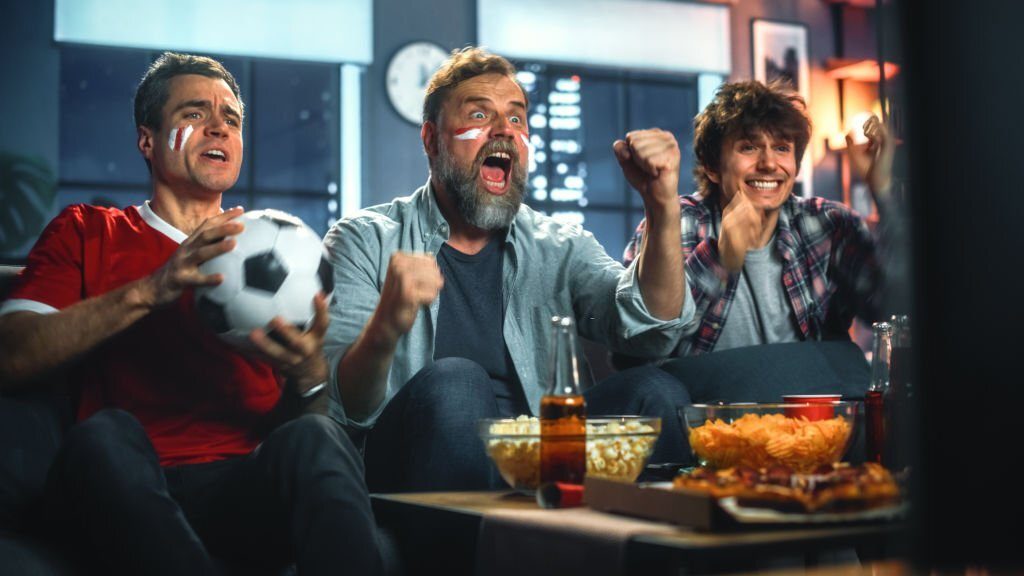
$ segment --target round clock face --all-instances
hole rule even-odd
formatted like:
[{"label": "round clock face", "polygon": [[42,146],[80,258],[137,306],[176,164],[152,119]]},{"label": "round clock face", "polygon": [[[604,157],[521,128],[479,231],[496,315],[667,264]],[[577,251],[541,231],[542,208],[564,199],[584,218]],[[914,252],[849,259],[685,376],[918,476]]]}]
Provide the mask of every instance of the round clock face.
[{"label": "round clock face", "polygon": [[420,41],[408,44],[396,52],[389,63],[386,74],[387,93],[391,103],[400,116],[418,126],[421,122],[425,90],[431,77],[448,55],[441,47],[433,43]]}]

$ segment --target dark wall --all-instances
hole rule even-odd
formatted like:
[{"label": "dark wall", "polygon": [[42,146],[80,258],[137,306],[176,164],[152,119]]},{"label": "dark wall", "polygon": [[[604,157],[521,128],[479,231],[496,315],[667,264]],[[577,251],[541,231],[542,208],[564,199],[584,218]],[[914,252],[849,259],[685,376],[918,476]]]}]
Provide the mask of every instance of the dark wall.
[{"label": "dark wall", "polygon": [[52,45],[53,8],[51,2],[5,2],[0,13],[0,101],[3,117],[0,121],[0,175],[4,181],[0,189],[0,263],[11,259],[8,254],[25,254],[49,219],[57,177],[59,156],[59,60],[57,51]]},{"label": "dark wall", "polygon": [[0,20],[0,90],[0,104],[5,112],[0,127],[0,150],[42,158],[56,171],[59,154],[58,143],[59,57],[52,43],[53,27],[53,7],[51,2],[5,2]]},{"label": "dark wall", "polygon": [[397,196],[407,195],[426,182],[428,171],[427,161],[421,145],[419,128],[401,118],[388,101],[385,86],[385,74],[391,56],[405,44],[419,40],[433,41],[448,50],[474,43],[476,39],[476,16],[474,0],[433,0],[429,2],[419,2],[407,0],[374,0],[374,63],[369,68],[365,77],[367,98],[364,104],[364,139],[368,156],[364,161],[365,171],[363,197],[363,206],[386,202]]}]

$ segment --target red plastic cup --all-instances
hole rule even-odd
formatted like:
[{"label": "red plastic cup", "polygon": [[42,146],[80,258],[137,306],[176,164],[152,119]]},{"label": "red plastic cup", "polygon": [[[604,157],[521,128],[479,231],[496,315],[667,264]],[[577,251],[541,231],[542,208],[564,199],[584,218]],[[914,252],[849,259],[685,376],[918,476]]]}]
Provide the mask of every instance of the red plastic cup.
[{"label": "red plastic cup", "polygon": [[841,399],[841,394],[814,394],[812,395],[784,395],[783,399],[786,404],[794,404],[794,406],[785,408],[785,412],[788,417],[798,418],[803,417],[810,421],[832,419],[835,414],[833,403]]}]

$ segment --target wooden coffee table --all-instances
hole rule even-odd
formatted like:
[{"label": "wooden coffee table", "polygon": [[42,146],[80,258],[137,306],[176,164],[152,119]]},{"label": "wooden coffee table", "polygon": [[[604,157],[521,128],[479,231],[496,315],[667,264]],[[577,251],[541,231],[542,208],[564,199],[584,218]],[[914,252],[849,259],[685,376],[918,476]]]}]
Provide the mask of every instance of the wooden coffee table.
[{"label": "wooden coffee table", "polygon": [[[700,573],[758,569],[765,562],[779,561],[814,566],[836,550],[847,551],[845,557],[875,560],[901,556],[905,525],[900,523],[842,526],[817,526],[808,528],[737,531],[726,533],[705,533],[661,523],[625,518],[584,508],[557,511],[541,510],[532,498],[509,492],[438,492],[434,493],[372,494],[374,511],[381,528],[391,533],[397,543],[407,574],[473,574],[479,571],[490,572],[486,548],[494,540],[493,526],[515,527],[521,523],[519,533],[536,530],[537,536],[533,543],[522,547],[545,546],[557,550],[561,538],[576,545],[591,536],[565,525],[593,524],[595,539],[607,540],[607,534],[617,531],[628,535],[623,543],[622,563],[604,573],[678,574],[682,571]],[[538,574],[536,567],[530,564],[533,551],[524,549],[521,557],[512,557],[513,562],[523,560],[519,574]],[[482,533],[485,549],[478,550]]]}]

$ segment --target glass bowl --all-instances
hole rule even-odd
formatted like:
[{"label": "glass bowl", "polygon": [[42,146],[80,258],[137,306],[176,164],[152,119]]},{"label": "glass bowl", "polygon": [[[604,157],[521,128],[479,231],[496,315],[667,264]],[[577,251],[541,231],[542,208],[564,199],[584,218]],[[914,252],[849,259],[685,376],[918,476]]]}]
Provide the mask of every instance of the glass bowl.
[{"label": "glass bowl", "polygon": [[739,466],[765,468],[782,465],[796,472],[810,473],[820,466],[840,461],[852,442],[858,402],[836,401],[824,403],[788,403],[696,404],[680,409],[681,417],[685,425],[690,448],[700,465],[717,469]]},{"label": "glass bowl", "polygon": [[[661,418],[634,416],[610,416],[587,418],[587,475],[631,483],[639,476],[652,452],[661,428]],[[535,417],[521,416],[515,419],[482,419],[479,423],[479,433],[487,453],[494,462],[504,480],[513,488],[520,491],[531,492],[540,485],[540,421]]]}]

